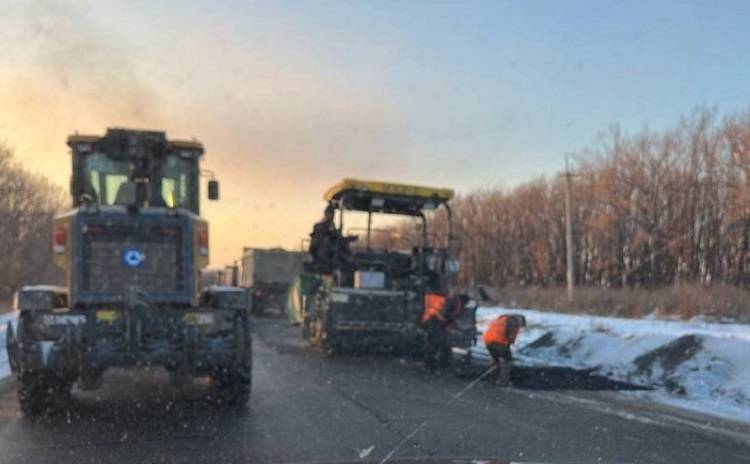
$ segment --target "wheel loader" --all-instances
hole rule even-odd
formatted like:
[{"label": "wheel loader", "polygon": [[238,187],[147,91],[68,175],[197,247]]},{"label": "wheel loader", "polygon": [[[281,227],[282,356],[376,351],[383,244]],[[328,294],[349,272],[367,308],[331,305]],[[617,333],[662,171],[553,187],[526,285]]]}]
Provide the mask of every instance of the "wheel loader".
[{"label": "wheel loader", "polygon": [[[164,132],[109,128],[104,136],[72,135],[68,138],[72,165],[71,185],[72,209],[55,216],[52,234],[53,260],[66,274],[65,286],[25,286],[16,293],[14,304],[19,313],[17,323],[8,325],[7,348],[12,371],[17,375],[18,397],[22,412],[33,417],[51,402],[68,396],[75,381],[82,390],[99,388],[105,370],[116,367],[164,367],[175,383],[184,383],[195,377],[209,377],[213,396],[224,405],[239,406],[248,401],[251,388],[252,345],[247,291],[219,285],[199,290],[200,272],[209,262],[208,222],[200,217],[200,163],[205,149],[199,141],[169,140]],[[212,179],[207,182],[208,199],[218,200],[219,183]]]}]

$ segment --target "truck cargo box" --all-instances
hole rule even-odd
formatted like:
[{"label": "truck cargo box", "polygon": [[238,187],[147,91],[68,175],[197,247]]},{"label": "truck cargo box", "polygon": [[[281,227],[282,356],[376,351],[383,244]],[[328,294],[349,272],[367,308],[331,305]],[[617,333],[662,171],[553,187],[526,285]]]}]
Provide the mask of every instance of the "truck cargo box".
[{"label": "truck cargo box", "polygon": [[302,271],[302,264],[305,254],[301,252],[290,251],[279,248],[268,249],[252,248],[245,248],[242,256],[240,286],[250,288],[259,285],[276,284],[288,286]]}]

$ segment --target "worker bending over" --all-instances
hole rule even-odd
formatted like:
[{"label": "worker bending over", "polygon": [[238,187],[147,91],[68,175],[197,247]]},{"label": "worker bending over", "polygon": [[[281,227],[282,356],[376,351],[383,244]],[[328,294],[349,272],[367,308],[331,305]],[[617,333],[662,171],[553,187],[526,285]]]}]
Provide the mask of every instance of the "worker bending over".
[{"label": "worker bending over", "polygon": [[500,316],[492,322],[483,335],[483,340],[492,359],[494,368],[494,381],[497,385],[504,386],[508,386],[509,384],[512,361],[512,355],[510,347],[515,341],[522,327],[526,325],[525,316],[514,314],[508,314]]}]

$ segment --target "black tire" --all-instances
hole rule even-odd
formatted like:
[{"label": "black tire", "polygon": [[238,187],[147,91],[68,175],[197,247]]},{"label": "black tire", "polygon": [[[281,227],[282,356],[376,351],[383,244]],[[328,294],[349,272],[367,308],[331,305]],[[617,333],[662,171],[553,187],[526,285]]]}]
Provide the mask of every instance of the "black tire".
[{"label": "black tire", "polygon": [[268,297],[270,296],[266,293],[265,295],[259,298],[253,297],[252,304],[252,309],[251,314],[256,317],[261,317],[268,316],[268,310],[273,307],[273,300]]},{"label": "black tire", "polygon": [[252,310],[251,314],[256,317],[263,317],[265,314],[266,307],[259,305],[257,307],[254,304]]},{"label": "black tire", "polygon": [[53,373],[32,371],[19,373],[17,380],[17,393],[21,411],[25,416],[33,418],[45,413],[55,402],[67,402],[70,398],[70,393],[72,386],[72,382],[64,378]]},{"label": "black tire", "polygon": [[331,330],[334,326],[331,319],[331,314],[327,313],[325,318],[320,321],[319,331],[320,346],[327,357],[333,357],[343,352],[343,348],[345,341],[341,335],[337,334],[335,330]]},{"label": "black tire", "polygon": [[103,382],[103,378],[104,370],[88,370],[81,373],[78,380],[78,387],[83,391],[92,391],[101,388]]},{"label": "black tire", "polygon": [[338,343],[331,339],[328,335],[324,333],[321,339],[321,347],[324,353],[327,357],[331,357],[335,356],[341,352],[341,349]]},{"label": "black tire", "polygon": [[321,321],[318,319],[311,319],[309,323],[309,335],[308,339],[311,347],[323,347],[323,335],[324,335]]},{"label": "black tire", "polygon": [[328,320],[321,322],[319,337],[320,342],[319,344],[324,353],[328,357],[333,357],[342,352],[343,341],[339,335],[329,330],[329,325]]},{"label": "black tire", "polygon": [[301,325],[301,335],[303,339],[311,339],[310,319],[309,317],[305,317]]},{"label": "black tire", "polygon": [[220,406],[234,408],[240,408],[245,406],[249,400],[251,395],[252,385],[251,366],[242,366],[240,367],[226,368],[218,371],[213,375],[214,389],[214,397]]}]

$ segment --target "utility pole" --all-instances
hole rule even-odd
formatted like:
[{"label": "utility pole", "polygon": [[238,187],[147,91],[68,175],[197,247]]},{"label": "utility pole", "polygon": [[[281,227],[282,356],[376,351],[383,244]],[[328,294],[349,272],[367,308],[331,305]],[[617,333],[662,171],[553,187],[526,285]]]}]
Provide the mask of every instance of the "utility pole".
[{"label": "utility pole", "polygon": [[566,274],[567,280],[567,298],[569,302],[573,302],[574,294],[575,279],[574,258],[575,255],[574,248],[572,218],[572,207],[571,200],[572,192],[571,179],[572,175],[569,169],[567,153],[565,156],[565,176],[566,180],[565,191],[565,209],[566,231],[566,252],[567,270]]}]

